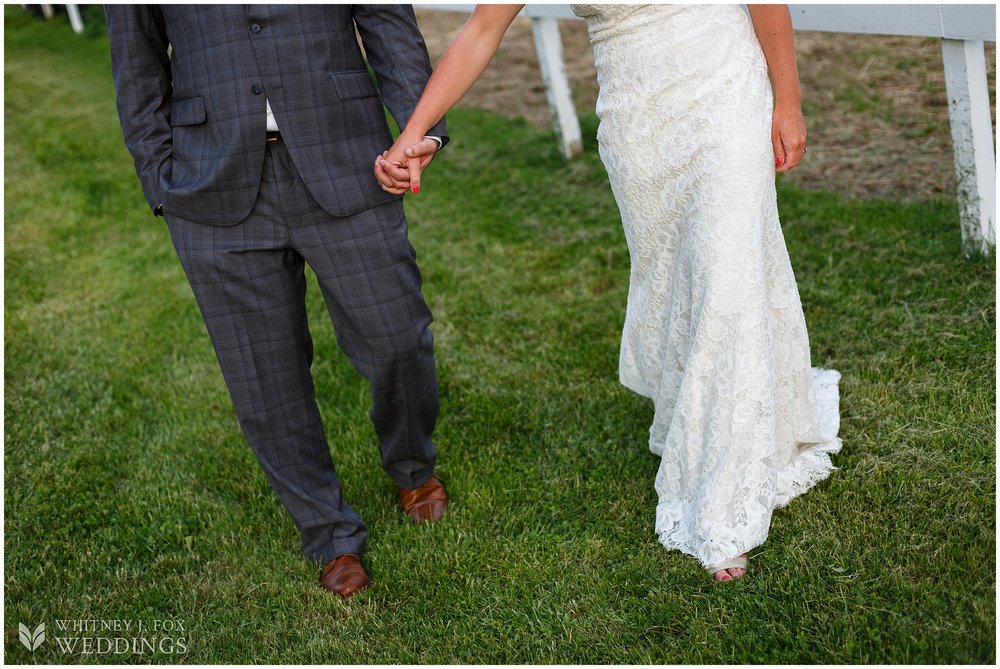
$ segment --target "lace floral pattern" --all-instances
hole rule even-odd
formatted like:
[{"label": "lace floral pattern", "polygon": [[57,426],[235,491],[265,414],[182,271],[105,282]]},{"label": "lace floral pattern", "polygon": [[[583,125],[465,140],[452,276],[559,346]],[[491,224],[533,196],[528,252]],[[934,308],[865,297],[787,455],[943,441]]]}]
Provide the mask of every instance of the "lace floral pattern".
[{"label": "lace floral pattern", "polygon": [[795,281],[778,220],[770,130],[772,95],[764,58],[747,16],[737,5],[573,5],[575,13],[587,19],[600,85],[598,104],[600,150],[621,214],[631,258],[630,284],[620,359],[621,383],[654,401],[655,415],[650,431],[650,449],[662,458],[655,485],[659,497],[655,528],[663,545],[693,555],[707,566],[742,554],[766,540],[772,512],[823,479],[833,470],[829,455],[840,450],[837,371],[811,369],[807,331]]}]

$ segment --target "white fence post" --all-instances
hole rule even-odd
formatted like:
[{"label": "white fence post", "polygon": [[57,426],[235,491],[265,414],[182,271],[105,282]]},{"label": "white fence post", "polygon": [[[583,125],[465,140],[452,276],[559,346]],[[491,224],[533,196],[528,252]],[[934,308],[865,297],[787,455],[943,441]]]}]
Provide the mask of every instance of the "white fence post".
[{"label": "white fence post", "polygon": [[557,19],[549,17],[532,17],[532,27],[536,51],[539,61],[553,123],[559,136],[562,154],[568,159],[582,152],[582,139],[581,130],[573,102],[563,55],[561,38]]},{"label": "white fence post", "polygon": [[959,207],[963,244],[966,254],[987,253],[991,246],[995,246],[996,184],[996,170],[990,107],[985,66],[984,45],[982,41],[946,39],[941,40],[956,171],[956,188]]},{"label": "white fence post", "polygon": [[75,33],[80,34],[84,31],[84,26],[78,5],[74,4],[66,4],[65,6],[70,23]]}]

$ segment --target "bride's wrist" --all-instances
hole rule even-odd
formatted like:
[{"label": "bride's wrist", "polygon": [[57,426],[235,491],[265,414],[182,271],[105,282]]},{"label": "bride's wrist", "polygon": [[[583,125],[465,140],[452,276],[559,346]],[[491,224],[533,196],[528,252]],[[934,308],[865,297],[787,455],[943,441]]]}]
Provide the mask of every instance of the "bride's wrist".
[{"label": "bride's wrist", "polygon": [[395,144],[404,149],[411,145],[422,141],[424,137],[423,133],[418,134],[414,132],[409,132],[405,129],[400,135]]},{"label": "bride's wrist", "polygon": [[774,99],[776,108],[801,108],[801,91],[796,88],[793,90],[782,90],[779,88],[776,89]]},{"label": "bride's wrist", "polygon": [[801,100],[798,98],[776,98],[774,108],[775,112],[801,113]]}]

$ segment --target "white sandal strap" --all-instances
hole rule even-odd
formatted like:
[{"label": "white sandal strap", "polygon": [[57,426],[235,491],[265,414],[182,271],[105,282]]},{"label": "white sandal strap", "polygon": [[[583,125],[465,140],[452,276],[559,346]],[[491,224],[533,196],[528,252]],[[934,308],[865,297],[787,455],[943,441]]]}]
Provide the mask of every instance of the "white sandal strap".
[{"label": "white sandal strap", "polygon": [[714,575],[717,572],[728,569],[737,568],[747,570],[748,559],[745,557],[737,557],[729,559],[717,564],[708,566],[706,568],[709,573]]}]

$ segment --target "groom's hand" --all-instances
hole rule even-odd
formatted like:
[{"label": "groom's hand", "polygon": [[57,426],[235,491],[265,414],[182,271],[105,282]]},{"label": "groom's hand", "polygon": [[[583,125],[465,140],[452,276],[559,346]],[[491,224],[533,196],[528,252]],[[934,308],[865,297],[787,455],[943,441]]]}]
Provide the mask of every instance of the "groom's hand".
[{"label": "groom's hand", "polygon": [[407,192],[410,186],[409,170],[403,165],[387,161],[388,151],[375,158],[374,170],[376,178],[383,190],[398,195]]},{"label": "groom's hand", "polygon": [[401,151],[398,143],[376,160],[375,169],[375,174],[383,190],[396,194],[400,194],[409,190],[416,194],[420,188],[420,181],[422,172],[432,160],[439,147],[439,141],[430,137],[425,137],[420,141],[411,144]]}]

